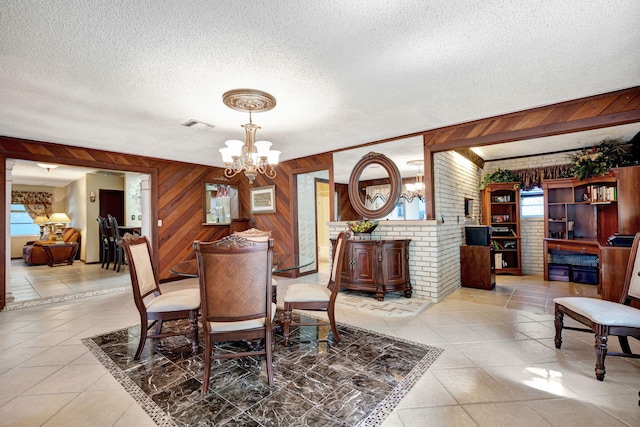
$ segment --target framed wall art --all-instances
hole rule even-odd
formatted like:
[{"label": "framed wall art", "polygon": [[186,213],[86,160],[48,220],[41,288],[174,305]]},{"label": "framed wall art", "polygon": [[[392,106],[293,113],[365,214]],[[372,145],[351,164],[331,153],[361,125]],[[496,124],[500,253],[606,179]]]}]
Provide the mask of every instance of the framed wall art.
[{"label": "framed wall art", "polygon": [[275,186],[271,184],[271,186],[258,187],[250,189],[250,198],[251,212],[252,214],[267,213],[276,213]]}]

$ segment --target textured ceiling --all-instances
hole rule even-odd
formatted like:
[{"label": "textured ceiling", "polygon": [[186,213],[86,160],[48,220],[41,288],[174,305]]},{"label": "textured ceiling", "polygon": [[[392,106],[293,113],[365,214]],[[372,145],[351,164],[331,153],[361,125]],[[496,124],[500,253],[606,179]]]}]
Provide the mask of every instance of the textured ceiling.
[{"label": "textured ceiling", "polygon": [[[222,165],[218,151],[227,139],[244,138],[240,125],[248,121],[247,115],[225,107],[220,97],[227,90],[246,87],[264,90],[278,98],[274,110],[254,115],[254,122],[262,126],[257,138],[273,141],[285,160],[448,125],[640,85],[640,1],[575,0],[514,2],[509,0],[369,1],[194,1],[0,0],[0,134],[10,136],[218,166]],[[179,125],[192,118],[216,126],[205,131]]]}]

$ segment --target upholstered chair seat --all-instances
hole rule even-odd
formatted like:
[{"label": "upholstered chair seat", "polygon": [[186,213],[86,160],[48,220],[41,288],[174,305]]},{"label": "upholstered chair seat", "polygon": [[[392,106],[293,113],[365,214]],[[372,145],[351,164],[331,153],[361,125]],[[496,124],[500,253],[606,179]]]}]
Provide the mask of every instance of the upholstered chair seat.
[{"label": "upholstered chair seat", "polygon": [[322,301],[329,302],[331,295],[331,291],[324,285],[299,283],[295,284],[292,284],[287,287],[287,291],[284,300],[286,302],[299,302]]},{"label": "upholstered chair seat", "polygon": [[[247,330],[265,327],[265,318],[261,318],[257,319],[229,322],[217,322],[213,321],[208,323],[209,329],[212,332],[227,332]],[[272,303],[271,319],[272,323],[275,318],[277,306]]]},{"label": "upholstered chair seat", "polygon": [[156,312],[154,313],[161,312],[197,309],[200,305],[200,298],[199,291],[196,287],[195,289],[187,289],[175,291],[159,295],[151,300],[147,306],[147,313]]}]

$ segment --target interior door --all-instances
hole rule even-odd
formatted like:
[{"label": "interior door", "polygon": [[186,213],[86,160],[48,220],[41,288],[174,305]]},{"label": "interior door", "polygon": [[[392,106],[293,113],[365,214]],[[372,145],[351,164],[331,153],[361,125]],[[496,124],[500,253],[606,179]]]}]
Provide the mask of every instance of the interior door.
[{"label": "interior door", "polygon": [[[314,262],[310,265],[299,270],[301,275],[314,273],[318,271],[318,229],[319,215],[326,224],[330,216],[330,209],[328,199],[325,210],[324,204],[319,210],[316,198],[316,179],[328,182],[328,170],[321,170],[305,173],[295,174],[295,195],[297,210],[296,245],[297,251],[301,256],[314,258]],[[325,237],[324,235],[319,240],[328,242],[328,229]]]},{"label": "interior door", "polygon": [[119,225],[125,225],[124,202],[124,191],[120,190],[99,189],[99,206],[100,216],[105,217],[109,214],[116,218]]}]

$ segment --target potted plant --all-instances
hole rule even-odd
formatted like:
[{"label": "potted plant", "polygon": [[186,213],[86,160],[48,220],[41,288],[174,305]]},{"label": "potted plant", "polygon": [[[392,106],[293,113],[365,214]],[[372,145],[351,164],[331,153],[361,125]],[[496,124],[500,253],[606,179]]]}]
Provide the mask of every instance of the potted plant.
[{"label": "potted plant", "polygon": [[506,169],[499,169],[484,176],[479,188],[482,191],[487,185],[491,183],[512,182],[519,182],[522,180],[520,178],[514,171]]},{"label": "potted plant", "polygon": [[581,180],[600,175],[605,175],[611,168],[616,167],[629,165],[633,163],[633,156],[630,150],[630,145],[614,139],[605,139],[599,145],[591,147],[584,148],[577,153],[569,156],[572,162],[571,171],[574,178]]}]

